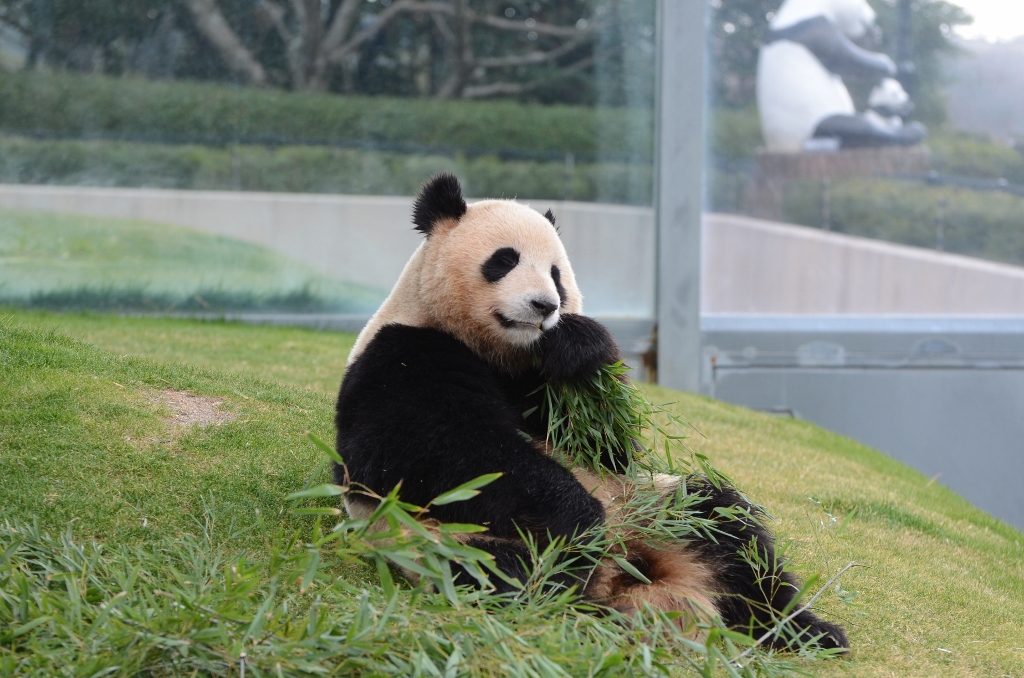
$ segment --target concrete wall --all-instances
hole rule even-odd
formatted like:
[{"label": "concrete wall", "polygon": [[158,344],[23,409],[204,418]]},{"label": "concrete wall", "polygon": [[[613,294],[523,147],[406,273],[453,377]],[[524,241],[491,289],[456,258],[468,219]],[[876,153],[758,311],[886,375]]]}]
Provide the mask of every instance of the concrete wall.
[{"label": "concrete wall", "polygon": [[[704,230],[702,307],[708,313],[828,314],[1024,314],[1024,269],[975,259],[732,215],[707,215]],[[0,206],[132,218],[178,225],[264,244],[337,278],[389,289],[420,239],[410,226],[411,198],[40,186],[0,185]],[[573,202],[535,201],[535,208],[554,211],[590,313],[608,316],[652,317],[654,305],[654,222],[652,209]]]},{"label": "concrete wall", "polygon": [[[337,278],[389,290],[422,237],[411,228],[412,197],[260,193],[8,185],[0,185],[0,207],[119,217],[171,224],[244,240],[272,248]],[[542,212],[552,208],[579,282],[586,295],[587,311],[605,315],[652,316],[654,304],[653,275],[654,230],[652,210],[619,206],[569,202],[536,201],[530,203]]]},{"label": "concrete wall", "polygon": [[962,256],[826,232],[820,230],[729,215],[710,215],[705,227],[704,256],[705,275],[704,310],[716,313],[800,314],[827,314],[1024,315],[1024,269]]}]

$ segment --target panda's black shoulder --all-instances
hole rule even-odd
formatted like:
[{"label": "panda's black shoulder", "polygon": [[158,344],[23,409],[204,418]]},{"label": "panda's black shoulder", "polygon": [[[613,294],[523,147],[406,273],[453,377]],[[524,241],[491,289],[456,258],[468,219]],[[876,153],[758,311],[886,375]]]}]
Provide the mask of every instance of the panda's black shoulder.
[{"label": "panda's black shoulder", "polygon": [[435,329],[393,324],[380,329],[359,357],[349,366],[342,383],[337,406],[339,421],[360,410],[375,410],[382,415],[413,407],[422,412],[434,408],[438,403],[434,400],[439,392],[459,397],[479,397],[488,400],[504,401],[501,387],[489,365],[466,345],[448,333]]},{"label": "panda's black shoulder", "polygon": [[351,365],[346,373],[346,380],[357,378],[368,372],[378,377],[385,373],[432,372],[437,374],[466,372],[481,375],[491,373],[490,367],[467,346],[452,335],[438,329],[391,324],[380,329],[369,343],[361,356]]}]

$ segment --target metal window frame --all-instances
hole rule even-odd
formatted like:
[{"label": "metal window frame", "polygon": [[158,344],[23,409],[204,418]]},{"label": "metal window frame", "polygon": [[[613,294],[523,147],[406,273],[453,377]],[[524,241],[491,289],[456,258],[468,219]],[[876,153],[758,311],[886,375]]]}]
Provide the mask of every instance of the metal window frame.
[{"label": "metal window frame", "polygon": [[703,180],[707,5],[704,0],[658,0],[655,173],[656,257],[656,367],[652,376],[662,386],[693,392],[700,390],[701,359],[700,308],[701,247],[701,217],[703,209]]}]

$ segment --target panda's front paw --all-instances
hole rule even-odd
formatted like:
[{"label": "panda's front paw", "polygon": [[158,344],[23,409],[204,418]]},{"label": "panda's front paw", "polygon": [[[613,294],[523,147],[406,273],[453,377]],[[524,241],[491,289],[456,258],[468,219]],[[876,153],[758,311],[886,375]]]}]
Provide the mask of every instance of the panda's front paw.
[{"label": "panda's front paw", "polygon": [[596,321],[583,315],[571,314],[562,314],[557,325],[542,335],[541,343],[542,368],[549,378],[554,381],[576,381],[593,376],[601,366],[612,364],[621,360],[621,355],[615,342],[606,328]]}]

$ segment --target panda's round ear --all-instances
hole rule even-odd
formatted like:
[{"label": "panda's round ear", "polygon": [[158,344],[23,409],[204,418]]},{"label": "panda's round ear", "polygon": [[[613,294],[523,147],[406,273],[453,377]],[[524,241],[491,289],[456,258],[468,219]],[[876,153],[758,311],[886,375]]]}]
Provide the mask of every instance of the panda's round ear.
[{"label": "panda's round ear", "polygon": [[551,224],[552,226],[556,226],[556,220],[554,215],[551,209],[549,209],[545,212],[544,216]]},{"label": "panda's round ear", "polygon": [[462,194],[461,187],[456,177],[449,173],[439,173],[430,179],[424,186],[414,203],[413,212],[413,219],[415,229],[429,236],[437,222],[448,219],[458,221],[467,212],[467,206]]}]

